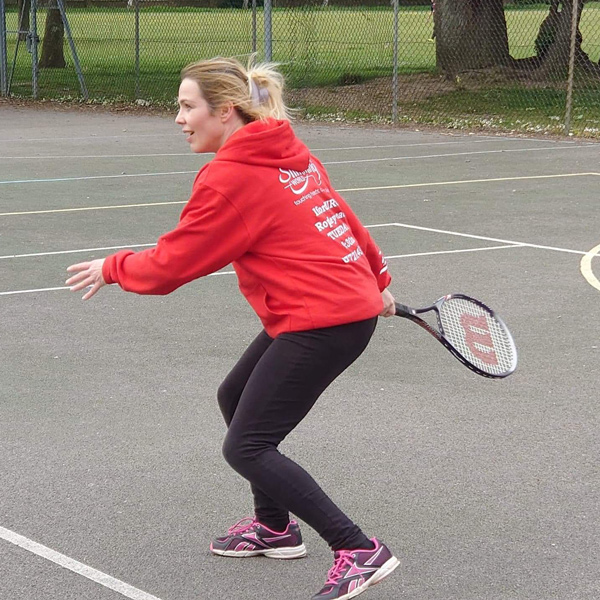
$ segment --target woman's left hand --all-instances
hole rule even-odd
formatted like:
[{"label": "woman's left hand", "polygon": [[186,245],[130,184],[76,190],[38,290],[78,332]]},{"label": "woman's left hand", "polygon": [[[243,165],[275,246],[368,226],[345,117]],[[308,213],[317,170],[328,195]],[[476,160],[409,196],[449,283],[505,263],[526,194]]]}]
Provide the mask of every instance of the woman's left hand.
[{"label": "woman's left hand", "polygon": [[395,300],[393,296],[390,291],[386,289],[381,293],[384,306],[383,311],[378,316],[389,317],[395,315]]},{"label": "woman's left hand", "polygon": [[75,264],[68,267],[67,272],[76,274],[66,280],[66,285],[70,287],[70,291],[76,292],[88,287],[92,288],[83,296],[82,300],[87,300],[97,293],[98,290],[106,284],[102,274],[102,268],[105,259],[97,259],[92,261]]}]

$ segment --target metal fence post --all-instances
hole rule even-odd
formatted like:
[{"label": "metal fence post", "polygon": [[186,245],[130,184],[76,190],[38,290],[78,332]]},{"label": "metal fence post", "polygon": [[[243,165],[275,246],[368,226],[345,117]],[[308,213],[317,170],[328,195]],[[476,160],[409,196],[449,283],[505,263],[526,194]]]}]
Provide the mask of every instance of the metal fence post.
[{"label": "metal fence post", "polygon": [[140,68],[140,0],[135,0],[134,8],[135,12],[135,98],[139,99],[141,95]]},{"label": "metal fence post", "polygon": [[4,0],[0,0],[0,95],[4,96],[8,96],[7,59],[7,42],[6,38],[7,34],[6,25],[6,21],[5,4]]},{"label": "metal fence post", "polygon": [[264,42],[265,54],[265,61],[272,61],[272,0],[264,0],[264,34],[265,38]]},{"label": "metal fence post", "polygon": [[570,47],[567,90],[566,104],[565,121],[565,135],[569,135],[571,126],[573,90],[574,78],[575,57],[576,41],[578,21],[579,5],[579,0],[573,0]]},{"label": "metal fence post", "polygon": [[253,55],[257,50],[257,4],[256,0],[252,0],[252,49]]},{"label": "metal fence post", "polygon": [[398,79],[399,41],[398,37],[399,19],[399,0],[392,0],[393,12],[393,66],[392,89],[392,119],[393,123],[397,123],[398,119]]},{"label": "metal fence post", "polygon": [[80,83],[80,87],[84,100],[88,100],[89,97],[83,74],[77,52],[73,39],[72,34],[66,13],[64,2],[64,0],[57,0],[57,5],[59,9],[63,23],[64,29],[71,52],[79,83]]},{"label": "metal fence post", "polygon": [[32,57],[32,95],[33,99],[37,99],[38,95],[38,77],[39,73],[38,58],[38,45],[39,39],[37,33],[37,0],[31,0],[30,11],[30,29],[28,39],[30,46],[30,50]]}]

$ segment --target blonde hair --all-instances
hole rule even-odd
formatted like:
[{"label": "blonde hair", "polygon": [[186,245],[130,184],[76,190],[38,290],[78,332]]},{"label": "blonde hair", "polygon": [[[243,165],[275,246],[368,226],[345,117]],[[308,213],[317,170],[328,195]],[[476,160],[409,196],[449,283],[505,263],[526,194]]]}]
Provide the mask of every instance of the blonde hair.
[{"label": "blonde hair", "polygon": [[278,119],[291,119],[291,111],[285,104],[283,98],[284,79],[274,63],[254,64],[254,56],[251,56],[247,69],[236,59],[218,57],[191,63],[181,70],[181,80],[188,79],[195,81],[199,87],[201,93],[212,111],[231,102],[242,118],[247,123],[272,117]]}]

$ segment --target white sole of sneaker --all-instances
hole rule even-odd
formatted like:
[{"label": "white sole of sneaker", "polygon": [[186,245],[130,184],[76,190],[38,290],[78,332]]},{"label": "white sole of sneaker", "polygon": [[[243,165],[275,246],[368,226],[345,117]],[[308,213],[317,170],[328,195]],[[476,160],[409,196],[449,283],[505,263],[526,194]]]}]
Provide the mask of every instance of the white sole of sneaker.
[{"label": "white sole of sneaker", "polygon": [[244,551],[227,551],[217,550],[211,547],[211,552],[217,555],[221,556],[241,558],[259,556],[264,556],[268,558],[285,560],[305,557],[307,553],[305,545],[303,544],[293,547],[289,547],[275,548],[266,550]]},{"label": "white sole of sneaker", "polygon": [[392,556],[388,561],[382,565],[380,569],[368,580],[365,583],[348,594],[340,597],[336,600],[350,600],[354,598],[365,591],[370,587],[379,583],[394,571],[399,566],[400,562],[397,558]]}]

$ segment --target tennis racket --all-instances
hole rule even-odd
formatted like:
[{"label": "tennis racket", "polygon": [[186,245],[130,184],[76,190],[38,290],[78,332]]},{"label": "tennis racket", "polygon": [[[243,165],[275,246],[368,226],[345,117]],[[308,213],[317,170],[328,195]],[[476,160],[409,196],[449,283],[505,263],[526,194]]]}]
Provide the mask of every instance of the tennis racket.
[{"label": "tennis racket", "polygon": [[[416,323],[432,335],[463,364],[478,375],[491,378],[505,378],[516,370],[517,362],[517,352],[512,336],[503,321],[490,308],[480,301],[462,294],[449,294],[436,301],[433,305],[423,308],[417,309],[396,303],[396,316],[406,318]],[[424,317],[428,317],[434,324],[428,323]]]}]

